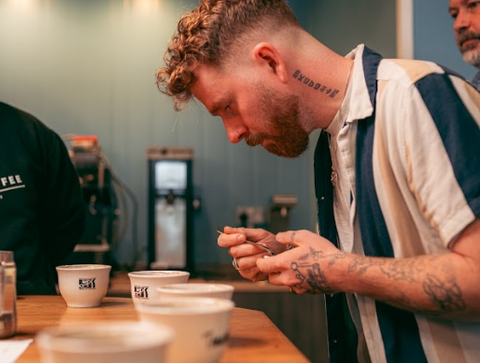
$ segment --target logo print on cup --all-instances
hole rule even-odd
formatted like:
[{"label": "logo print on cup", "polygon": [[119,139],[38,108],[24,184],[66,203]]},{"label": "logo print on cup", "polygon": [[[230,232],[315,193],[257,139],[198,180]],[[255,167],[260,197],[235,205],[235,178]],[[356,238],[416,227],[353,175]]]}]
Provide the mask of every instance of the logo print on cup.
[{"label": "logo print on cup", "polygon": [[144,299],[148,299],[148,286],[140,286],[134,285],[134,297],[137,298]]},{"label": "logo print on cup", "polygon": [[227,343],[229,338],[229,336],[228,331],[225,335],[215,336],[213,332],[212,331],[208,331],[203,334],[205,338],[209,341],[209,345],[212,347],[216,347],[221,346]]},{"label": "logo print on cup", "polygon": [[96,289],[95,280],[97,278],[79,278],[79,289],[82,290],[86,290],[90,289],[91,290]]}]

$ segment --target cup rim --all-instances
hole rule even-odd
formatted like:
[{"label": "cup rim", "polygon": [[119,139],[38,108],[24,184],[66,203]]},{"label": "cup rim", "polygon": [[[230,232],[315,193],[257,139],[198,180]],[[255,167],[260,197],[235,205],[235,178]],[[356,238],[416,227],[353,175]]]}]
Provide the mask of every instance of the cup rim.
[{"label": "cup rim", "polygon": [[[166,324],[143,321],[119,321],[103,321],[92,323],[74,323],[66,325],[58,325],[45,328],[35,335],[35,340],[40,348],[60,352],[71,352],[75,354],[90,353],[101,353],[124,352],[137,351],[145,349],[149,349],[159,345],[161,346],[169,344],[175,338],[175,330]],[[93,339],[84,339],[77,337],[68,336],[69,334],[82,333],[92,334],[93,329],[104,333],[113,332],[128,332],[132,334],[138,333],[135,337],[135,344],[106,344],[105,341],[100,344],[92,344]],[[152,334],[144,334],[148,329]],[[54,343],[55,339],[59,343]]]},{"label": "cup rim", "polygon": [[101,264],[68,264],[64,265],[56,266],[56,270],[59,271],[78,271],[83,270],[81,271],[90,270],[111,269],[112,267],[111,265]]},{"label": "cup rim", "polygon": [[178,270],[140,270],[138,271],[133,271],[128,273],[129,277],[152,278],[165,277],[182,276],[182,277],[186,276],[190,277],[190,272],[186,271]]},{"label": "cup rim", "polygon": [[160,286],[156,288],[157,292],[163,292],[183,294],[189,294],[197,292],[229,292],[234,291],[234,287],[231,285],[218,283],[200,282],[198,283],[180,283],[168,284]]},{"label": "cup rim", "polygon": [[[197,297],[172,297],[162,297],[155,300],[145,301],[144,303],[135,305],[136,310],[141,313],[179,316],[184,315],[192,316],[193,315],[209,315],[232,311],[236,304],[232,300],[223,298]],[[167,306],[162,306],[170,303],[179,304],[183,306],[174,308]],[[201,305],[208,308],[197,310],[191,309],[192,306],[198,306]],[[213,306],[217,307],[214,309],[208,309]]]}]

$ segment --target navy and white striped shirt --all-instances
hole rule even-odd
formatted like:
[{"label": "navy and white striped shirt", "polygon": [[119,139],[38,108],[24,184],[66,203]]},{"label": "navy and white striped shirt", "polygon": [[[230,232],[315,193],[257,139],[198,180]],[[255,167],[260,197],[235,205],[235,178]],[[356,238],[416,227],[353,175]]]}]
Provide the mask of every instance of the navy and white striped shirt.
[{"label": "navy and white striped shirt", "polygon": [[[360,45],[346,57],[354,59],[353,75],[345,99],[333,123],[327,130],[333,136],[332,157],[338,178],[335,183],[335,219],[340,247],[344,250],[362,255],[401,258],[448,252],[461,232],[480,215],[480,93],[466,81],[435,63],[415,60],[382,59],[374,71],[370,63],[379,59],[377,54]],[[362,295],[348,295],[348,301],[352,318],[367,346],[371,361],[375,363],[392,362],[471,363],[480,361],[480,324],[435,319],[395,308]]]}]

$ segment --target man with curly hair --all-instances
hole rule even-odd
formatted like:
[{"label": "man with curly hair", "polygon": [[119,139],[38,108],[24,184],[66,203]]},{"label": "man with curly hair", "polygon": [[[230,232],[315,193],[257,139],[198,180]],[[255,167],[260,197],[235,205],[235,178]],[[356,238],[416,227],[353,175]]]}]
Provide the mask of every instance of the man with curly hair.
[{"label": "man with curly hair", "polygon": [[[273,285],[287,285],[294,294],[322,293],[326,296],[329,338],[330,362],[480,362],[480,154],[480,95],[467,81],[432,62],[385,58],[362,44],[344,57],[332,51],[304,30],[284,0],[206,0],[181,18],[164,58],[165,64],[156,74],[160,90],[174,99],[178,111],[193,97],[202,102],[211,114],[222,118],[229,139],[233,144],[244,140],[250,146],[260,145],[275,155],[296,158],[307,149],[311,132],[322,129],[315,151],[315,185],[320,236],[308,230],[286,231],[275,235],[265,230],[226,227],[217,244],[228,249],[241,276],[254,281],[268,279]],[[244,244],[246,240],[258,242],[273,250],[273,255],[251,244]]]}]

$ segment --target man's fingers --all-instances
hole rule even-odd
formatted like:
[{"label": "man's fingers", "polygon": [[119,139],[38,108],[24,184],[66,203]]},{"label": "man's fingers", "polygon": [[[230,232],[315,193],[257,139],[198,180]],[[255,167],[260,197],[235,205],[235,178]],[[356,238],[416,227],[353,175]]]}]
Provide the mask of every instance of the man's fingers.
[{"label": "man's fingers", "polygon": [[223,233],[218,237],[217,242],[220,247],[229,247],[241,244],[246,241],[245,240],[245,236],[242,234],[236,234],[234,233],[232,234]]},{"label": "man's fingers", "polygon": [[239,233],[243,233],[245,232],[245,228],[243,227],[235,227],[225,226],[224,228],[224,232],[228,234]]},{"label": "man's fingers", "polygon": [[257,263],[256,263],[258,259],[262,259],[262,257],[257,255],[244,255],[240,257],[235,257],[233,256],[237,261],[238,266],[243,270],[257,268]]},{"label": "man's fingers", "polygon": [[293,231],[280,232],[276,234],[275,239],[280,243],[290,245],[296,245],[298,241],[298,235],[301,231],[297,231],[293,230]]},{"label": "man's fingers", "polygon": [[256,264],[260,271],[267,274],[275,273],[281,271],[281,267],[278,262],[278,259],[274,257],[267,255],[266,254],[263,258],[256,260]]}]

